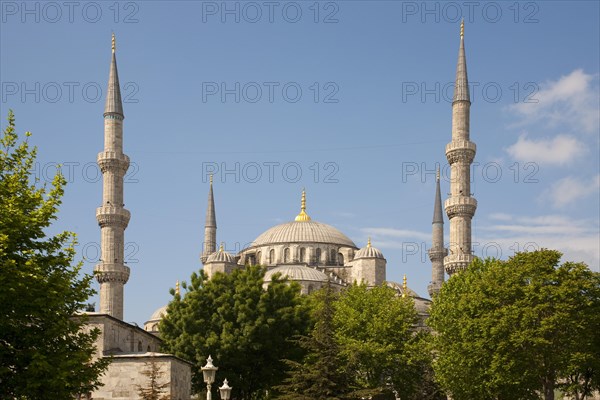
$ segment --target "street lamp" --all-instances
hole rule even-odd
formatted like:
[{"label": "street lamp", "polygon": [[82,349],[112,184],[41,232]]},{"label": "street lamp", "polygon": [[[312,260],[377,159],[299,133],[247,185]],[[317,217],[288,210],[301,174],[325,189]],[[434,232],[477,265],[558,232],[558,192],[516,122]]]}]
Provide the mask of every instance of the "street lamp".
[{"label": "street lamp", "polygon": [[211,385],[215,380],[216,371],[219,369],[213,365],[211,356],[209,355],[206,365],[203,367],[201,369],[203,373],[204,381],[207,385],[207,395],[206,400],[212,400],[211,389]]},{"label": "street lamp", "polygon": [[221,400],[229,400],[231,395],[232,387],[231,388],[228,384],[228,382],[226,378],[223,383],[223,386],[219,387],[220,394]]}]

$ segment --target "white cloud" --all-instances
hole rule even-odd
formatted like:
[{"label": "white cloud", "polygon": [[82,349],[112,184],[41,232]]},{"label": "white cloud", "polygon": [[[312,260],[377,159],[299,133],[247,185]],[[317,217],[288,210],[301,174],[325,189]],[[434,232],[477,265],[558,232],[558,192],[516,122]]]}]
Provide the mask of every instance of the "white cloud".
[{"label": "white cloud", "polygon": [[532,102],[525,102],[512,105],[508,108],[522,117],[521,125],[541,121],[550,126],[557,126],[564,124],[572,128],[590,133],[596,133],[600,127],[599,102],[598,77],[587,74],[582,69],[576,69],[568,75],[560,77],[557,81],[549,81],[539,85],[539,91],[531,96]]},{"label": "white cloud", "polygon": [[585,145],[574,137],[569,135],[559,135],[550,139],[528,139],[524,133],[518,139],[516,143],[507,148],[507,152],[516,160],[524,162],[535,162],[540,164],[553,165],[564,165],[573,161],[585,153],[586,149]]},{"label": "white cloud", "polygon": [[503,214],[513,223],[509,225],[490,225],[478,227],[478,233],[474,238],[474,254],[480,257],[493,257],[505,259],[511,256],[518,251],[533,250],[543,248],[559,250],[564,254],[563,260],[573,261],[577,262],[582,261],[589,265],[593,270],[598,271],[600,267],[600,233],[598,221],[589,219],[573,219],[563,215],[554,214],[531,217],[523,216],[511,216]]},{"label": "white cloud", "polygon": [[596,175],[596,176],[588,180],[570,176],[561,179],[557,181],[547,190],[542,193],[542,199],[546,198],[550,199],[554,207],[560,208],[593,194],[598,194],[600,191],[600,175]]},{"label": "white cloud", "polygon": [[424,233],[419,231],[390,228],[384,228],[370,227],[368,228],[362,228],[361,231],[376,240],[378,244],[376,247],[386,248],[401,248],[404,241],[398,241],[395,239],[406,239],[414,241],[419,240],[429,240],[431,236],[431,233]]}]

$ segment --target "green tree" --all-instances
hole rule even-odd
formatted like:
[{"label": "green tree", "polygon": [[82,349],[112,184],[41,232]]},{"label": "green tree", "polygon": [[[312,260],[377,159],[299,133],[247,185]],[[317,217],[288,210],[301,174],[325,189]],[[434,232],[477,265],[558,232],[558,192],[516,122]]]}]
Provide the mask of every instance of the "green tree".
[{"label": "green tree", "polygon": [[434,367],[436,378],[455,400],[468,399],[538,399],[541,394],[547,400],[554,400],[554,388],[569,381],[569,390],[581,392],[598,385],[598,343],[600,339],[600,274],[591,271],[585,264],[568,262],[559,265],[561,253],[544,249],[536,252],[518,253],[507,261],[492,260],[477,260],[466,270],[448,280],[434,301],[428,323],[436,331],[435,344],[437,357]]},{"label": "green tree", "polygon": [[151,356],[150,361],[145,362],[145,368],[142,374],[148,378],[148,382],[146,386],[138,385],[137,386],[138,395],[144,400],[170,400],[171,396],[168,394],[164,394],[165,389],[170,386],[170,381],[160,383],[161,379],[164,375],[160,364],[156,361],[156,357]]},{"label": "green tree", "polygon": [[417,336],[413,329],[417,320],[417,316],[412,299],[399,297],[396,291],[384,285],[372,288],[368,288],[362,284],[351,286],[343,291],[334,305],[335,309],[334,321],[336,341],[340,347],[340,359],[348,379],[352,398],[375,395],[395,391],[406,398],[415,390],[419,379],[419,366],[416,359],[419,354],[415,354]]},{"label": "green tree", "polygon": [[339,371],[339,353],[340,349],[335,340],[335,333],[333,324],[335,295],[329,283],[325,288],[312,294],[314,305],[312,313],[315,324],[309,335],[299,337],[296,342],[306,353],[302,361],[285,360],[289,367],[288,376],[279,388],[282,394],[276,398],[283,400],[339,400],[347,390],[347,385],[345,381],[345,374]]},{"label": "green tree", "polygon": [[167,316],[161,321],[160,328],[165,350],[195,363],[193,382],[195,391],[203,390],[204,386],[200,369],[210,354],[219,368],[218,376],[228,379],[234,390],[234,396],[238,399],[264,399],[268,390],[281,382],[285,373],[285,365],[281,359],[297,359],[300,355],[299,349],[288,342],[288,338],[306,333],[309,317],[300,294],[300,285],[276,278],[263,290],[264,269],[258,266],[249,266],[229,274],[217,273],[208,281],[202,272],[192,275],[190,285],[181,285],[187,290],[184,297],[176,295],[167,308]]},{"label": "green tree", "polygon": [[90,285],[92,277],[88,275],[79,276],[82,263],[73,264],[75,236],[72,232],[63,232],[49,238],[44,231],[56,218],[66,181],[60,173],[55,176],[48,191],[45,186],[40,187],[30,174],[35,162],[37,149],[29,146],[27,139],[20,142],[15,130],[14,114],[9,111],[8,124],[0,140],[0,370],[0,398],[35,399],[47,398],[66,399],[81,393],[87,393],[100,385],[98,378],[107,365],[106,359],[94,360],[95,343],[99,330],[84,330],[85,317],[73,317],[85,306],[85,302],[94,292]]}]

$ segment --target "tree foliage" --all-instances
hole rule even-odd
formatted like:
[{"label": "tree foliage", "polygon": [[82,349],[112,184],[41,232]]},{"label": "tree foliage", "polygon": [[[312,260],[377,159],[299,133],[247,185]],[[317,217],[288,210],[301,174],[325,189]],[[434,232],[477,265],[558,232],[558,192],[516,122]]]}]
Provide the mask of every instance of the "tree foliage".
[{"label": "tree foliage", "polygon": [[80,276],[81,263],[73,264],[75,236],[72,232],[63,232],[48,238],[45,231],[57,217],[58,208],[61,202],[65,180],[60,173],[55,176],[48,190],[45,185],[40,187],[30,174],[35,162],[37,150],[30,147],[27,140],[19,142],[13,113],[9,111],[8,124],[0,140],[0,370],[0,398],[36,399],[43,398],[66,399],[92,390],[99,385],[98,377],[106,367],[107,361],[93,359],[98,330],[82,330],[86,318],[74,317],[94,292],[90,285],[92,277],[88,275]]},{"label": "tree foliage", "polygon": [[477,260],[465,271],[450,278],[435,299],[428,322],[437,333],[435,337],[436,360],[434,367],[436,378],[455,400],[468,399],[538,399],[541,394],[547,400],[554,400],[554,390],[558,385],[575,394],[598,388],[599,377],[600,307],[600,274],[591,271],[585,264],[568,262],[559,265],[561,253],[544,249],[536,252],[518,253],[507,261],[492,260]]},{"label": "tree foliage", "polygon": [[164,393],[166,388],[170,387],[170,381],[160,383],[164,374],[160,365],[154,356],[151,356],[150,361],[145,362],[145,368],[141,373],[148,378],[147,386],[137,385],[138,395],[144,400],[171,400],[171,396]]},{"label": "tree foliage", "polygon": [[284,376],[285,366],[282,359],[296,359],[300,354],[297,347],[290,344],[287,339],[296,335],[305,334],[309,320],[307,310],[302,304],[299,285],[276,277],[267,287],[263,289],[264,269],[258,266],[251,266],[226,274],[217,273],[208,281],[202,272],[192,275],[190,285],[184,285],[187,290],[183,298],[176,294],[167,309],[167,316],[161,321],[160,329],[165,345],[165,350],[195,363],[193,382],[196,392],[204,388],[200,369],[210,354],[215,361],[215,365],[219,367],[218,380],[227,378],[233,388],[233,396],[237,399],[263,399],[267,390],[280,383]]},{"label": "tree foliage", "polygon": [[313,294],[314,306],[312,312],[315,323],[313,328],[309,335],[300,337],[295,341],[306,353],[302,361],[285,360],[289,369],[288,376],[278,389],[283,393],[276,398],[283,400],[339,400],[347,390],[345,375],[339,370],[339,355],[340,349],[335,339],[335,333],[333,324],[335,295],[329,283],[325,288]]},{"label": "tree foliage", "polygon": [[408,396],[415,390],[420,378],[420,370],[418,361],[421,351],[417,335],[413,329],[417,320],[417,316],[412,299],[399,297],[396,291],[386,285],[370,288],[363,284],[351,286],[343,291],[335,305],[334,323],[336,340],[340,348],[339,359],[347,374],[350,397],[359,396],[368,396],[395,391],[402,396]]}]

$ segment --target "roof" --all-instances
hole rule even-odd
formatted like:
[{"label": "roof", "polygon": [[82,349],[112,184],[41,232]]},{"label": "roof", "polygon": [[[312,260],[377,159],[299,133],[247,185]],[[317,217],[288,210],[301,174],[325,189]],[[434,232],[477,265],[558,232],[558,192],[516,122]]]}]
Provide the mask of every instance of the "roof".
[{"label": "roof", "polygon": [[292,281],[306,281],[327,282],[329,279],[326,274],[316,269],[301,265],[287,265],[273,268],[265,273],[264,280],[265,283],[271,282],[274,274],[280,273],[282,278],[288,277],[287,278]]},{"label": "roof", "polygon": [[257,237],[252,244],[252,247],[256,247],[274,244],[297,243],[318,243],[331,244],[354,248],[357,248],[353,241],[340,231],[332,226],[314,221],[310,220],[306,221],[294,221],[278,225],[269,229]]}]

